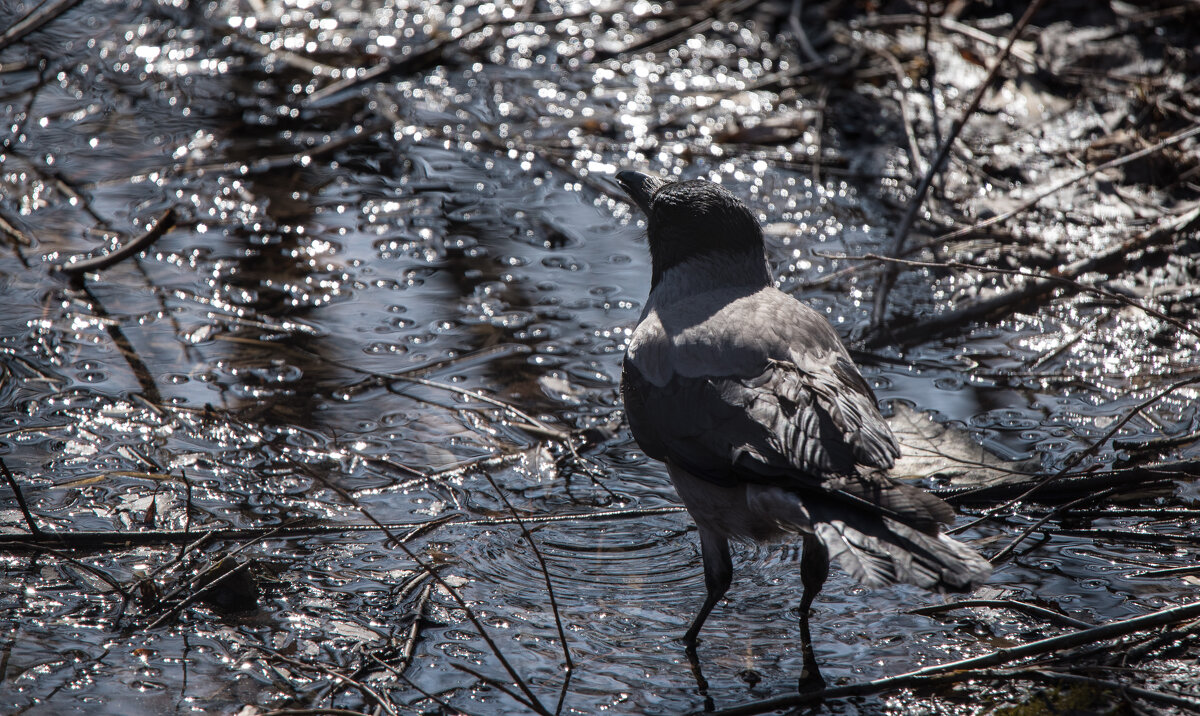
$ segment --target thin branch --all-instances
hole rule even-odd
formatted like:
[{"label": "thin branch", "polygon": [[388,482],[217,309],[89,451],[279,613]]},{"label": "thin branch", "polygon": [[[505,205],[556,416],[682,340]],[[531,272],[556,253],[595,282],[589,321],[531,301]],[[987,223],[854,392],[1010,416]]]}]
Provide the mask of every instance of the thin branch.
[{"label": "thin branch", "polygon": [[[985,669],[1021,659],[1047,654],[1128,635],[1200,617],[1200,600],[1189,604],[1167,608],[1137,617],[1110,622],[1093,628],[1001,649],[979,656],[926,667],[894,676],[806,693],[763,700],[715,712],[712,716],[748,716],[832,699],[879,693],[903,688],[963,681],[975,678],[995,678],[1001,674],[1008,678],[1028,676],[1029,672],[976,672],[971,670]],[[1182,699],[1176,695],[1151,692],[1146,698],[1161,696],[1171,699]],[[1183,699],[1190,709],[1200,711],[1200,702]]]},{"label": "thin branch", "polygon": [[15,23],[0,35],[0,50],[5,48],[60,16],[81,2],[81,0],[52,0],[32,10],[24,17]]},{"label": "thin branch", "polygon": [[156,222],[153,226],[142,235],[131,240],[119,248],[105,255],[61,264],[56,268],[61,272],[74,279],[81,277],[84,273],[100,271],[145,250],[166,233],[175,225],[177,216],[173,208],[167,210]]},{"label": "thin branch", "polygon": [[523,536],[530,546],[538,562],[543,576],[556,626],[562,647],[565,662],[568,673],[573,669],[573,664],[555,593],[546,562],[532,535],[503,491],[494,480],[490,473],[484,472],[484,476],[500,498],[519,527]]},{"label": "thin branch", "polygon": [[1100,255],[1078,260],[1062,268],[1054,274],[973,265],[955,261],[943,262],[918,261],[871,254],[861,256],[823,255],[828,258],[884,262],[889,264],[938,269],[958,269],[1013,276],[1032,279],[1021,287],[947,311],[922,322],[911,322],[899,329],[877,329],[864,340],[869,344],[878,343],[886,339],[901,341],[940,334],[951,328],[986,318],[1063,287],[1109,299],[1137,309],[1194,336],[1200,337],[1200,330],[1186,323],[1122,294],[1079,282],[1076,277],[1095,271],[1165,237],[1186,229],[1200,218],[1200,205],[1181,216],[1136,236]]},{"label": "thin branch", "polygon": [[1023,541],[1049,521],[1079,505],[1104,499],[1112,495],[1116,489],[1110,489],[1096,494],[1086,495],[1066,504],[1057,507],[1044,516],[1028,526],[1005,546],[1001,551],[989,558],[991,564],[996,565],[1006,560]]},{"label": "thin branch", "polygon": [[1034,604],[1017,600],[968,599],[942,604],[933,605],[909,610],[909,613],[930,616],[957,609],[970,608],[983,608],[1002,609],[1020,612],[1066,626],[1078,629],[1086,629],[1094,627],[1094,625]]},{"label": "thin branch", "polygon": [[803,54],[809,63],[820,63],[824,61],[813,47],[802,24],[803,0],[793,0],[791,11],[788,18],[789,24]]},{"label": "thin branch", "polygon": [[350,96],[350,92],[371,82],[384,80],[386,77],[407,71],[420,69],[436,61],[452,46],[461,42],[498,19],[490,16],[479,18],[459,28],[455,28],[404,56],[395,59],[389,58],[368,69],[360,69],[353,74],[324,87],[303,99],[303,104],[309,107],[318,108],[328,106],[336,101]]},{"label": "thin branch", "polygon": [[910,108],[904,83],[907,77],[899,60],[893,53],[884,48],[869,48],[874,52],[884,58],[891,67],[896,77],[898,89],[898,97],[901,119],[905,129],[910,164],[914,175],[923,175],[927,172],[919,147],[917,136],[911,120],[913,113]]},{"label": "thin branch", "polygon": [[9,485],[13,491],[21,511],[33,537],[38,538],[43,538],[46,534],[38,527],[37,522],[30,510],[21,489],[19,485],[5,463],[0,457],[0,469]]},{"label": "thin branch", "polygon": [[492,687],[500,691],[519,703],[539,714],[545,715],[547,712],[540,705],[536,705],[520,695],[514,692],[506,685],[498,680],[483,674],[478,671],[457,662],[450,662],[450,666],[474,677],[479,681]]},{"label": "thin branch", "polygon": [[956,534],[970,528],[1019,503],[1051,483],[1061,478],[1082,461],[1096,452],[1115,435],[1126,424],[1145,409],[1170,393],[1189,385],[1200,383],[1200,375],[1177,382],[1160,391],[1133,408],[1100,438],[1092,443],[1088,448],[1071,456],[1060,470],[1041,479],[1022,493],[1003,504],[988,510],[979,518],[965,525],[946,531],[950,534]]},{"label": "thin branch", "polygon": [[933,239],[930,243],[937,244],[956,239],[1008,220],[1034,207],[1044,199],[1067,187],[1108,169],[1116,168],[1159,152],[1173,145],[1200,134],[1200,126],[1195,126],[1178,133],[1152,146],[1112,160],[1083,171],[1067,179],[1060,181],[1014,208],[973,225],[944,234]]},{"label": "thin branch", "polygon": [[[420,522],[400,523],[300,525],[273,527],[212,529],[205,532],[200,539],[236,541],[268,535],[280,539],[339,533],[383,531],[391,540],[405,542],[442,526],[485,526],[517,524],[512,517],[485,518],[460,521],[455,513]],[[0,536],[0,547],[11,548],[18,544],[39,548],[51,542],[75,549],[106,549],[116,546],[146,545],[188,543],[197,533],[178,530],[147,530],[143,531],[78,531],[68,532],[44,531],[38,536],[20,535]],[[616,519],[641,519],[645,517],[681,513],[686,509],[682,507],[662,507],[649,509],[605,510],[588,513],[571,513],[559,515],[546,515],[524,518],[525,524]],[[392,533],[407,529],[409,531],[398,537]]]},{"label": "thin branch", "polygon": [[[909,208],[898,225],[893,240],[891,255],[899,256],[936,175],[942,171],[952,148],[965,124],[974,114],[1012,49],[1017,38],[1031,20],[1036,11],[1044,4],[1045,0],[1032,0],[1024,14],[1012,29],[1006,39],[1005,45],[994,60],[988,73],[960,117],[954,121],[909,204]],[[890,268],[883,273],[876,289],[871,321],[871,327],[876,328],[882,324],[888,295],[895,278],[896,271]]]},{"label": "thin branch", "polygon": [[319,475],[312,476],[344,500],[385,533],[390,543],[400,548],[408,558],[414,562],[418,568],[429,574],[440,587],[446,591],[463,612],[512,680],[526,697],[530,706],[542,716],[551,716],[513,666],[483,624],[476,613],[465,601],[457,589],[450,584],[432,567],[419,557],[406,544],[407,538],[399,538],[381,522],[376,519],[356,498],[339,485]]},{"label": "thin branch", "polygon": [[271,657],[298,668],[316,670],[321,672],[337,680],[353,686],[391,716],[399,716],[391,699],[386,698],[369,686],[335,670],[321,664],[302,661],[285,656],[277,651],[261,644],[250,642],[244,642],[246,646],[262,652]]}]

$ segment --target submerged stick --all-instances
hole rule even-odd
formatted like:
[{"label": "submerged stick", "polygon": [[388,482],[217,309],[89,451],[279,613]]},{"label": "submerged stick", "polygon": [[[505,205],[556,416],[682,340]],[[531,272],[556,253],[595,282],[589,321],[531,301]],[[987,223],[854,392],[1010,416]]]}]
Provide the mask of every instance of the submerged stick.
[{"label": "submerged stick", "polygon": [[[1200,375],[1174,383],[1151,396],[1136,406],[1120,419],[1102,436],[1084,450],[1073,454],[1059,471],[1042,478],[1022,493],[1003,504],[988,510],[984,515],[965,525],[948,530],[947,534],[956,534],[990,518],[999,512],[1009,508],[1024,500],[1053,482],[1066,476],[1068,472],[1085,459],[1096,452],[1119,432],[1121,428],[1145,409],[1176,390],[1200,382]],[[1029,529],[1010,544],[1001,554],[1008,552],[1031,533],[1033,529]],[[1093,495],[1087,495],[1065,507],[1070,507],[1093,497]],[[1034,526],[1039,526],[1055,514],[1052,512]],[[993,561],[1001,556],[997,555]]]},{"label": "submerged stick", "polygon": [[150,229],[140,236],[128,242],[117,249],[105,255],[59,265],[57,270],[76,280],[85,273],[100,271],[143,251],[169,231],[175,224],[177,218],[174,209],[168,209],[156,222]]},{"label": "submerged stick", "polygon": [[5,48],[50,22],[80,3],[82,0],[59,0],[55,2],[47,2],[32,10],[23,18],[11,26],[0,35],[0,50]]}]

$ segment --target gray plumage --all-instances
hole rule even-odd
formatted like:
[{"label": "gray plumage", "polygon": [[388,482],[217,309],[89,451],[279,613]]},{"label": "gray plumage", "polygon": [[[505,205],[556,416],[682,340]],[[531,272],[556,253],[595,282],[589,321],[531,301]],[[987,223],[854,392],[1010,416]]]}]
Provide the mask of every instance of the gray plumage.
[{"label": "gray plumage", "polygon": [[938,591],[968,591],[987,578],[991,566],[969,548],[939,533],[940,525],[953,521],[953,510],[939,498],[886,476],[901,452],[870,390],[835,332],[821,315],[771,285],[759,223],[742,203],[717,184],[701,181],[670,183],[635,172],[621,172],[617,180],[646,213],[653,271],[651,292],[639,324],[631,336],[623,366],[622,394],[633,435],[646,454],[667,464],[676,489],[700,531],[710,597],[686,637],[690,643],[732,577],[728,538],[767,540],[803,536],[808,569],[802,613],[824,580],[823,554],[868,586],[904,581]]}]

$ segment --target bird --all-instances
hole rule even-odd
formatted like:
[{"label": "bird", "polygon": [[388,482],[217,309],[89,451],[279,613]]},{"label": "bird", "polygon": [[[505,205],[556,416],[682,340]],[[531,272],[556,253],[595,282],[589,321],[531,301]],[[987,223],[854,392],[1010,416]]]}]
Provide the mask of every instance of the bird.
[{"label": "bird", "polygon": [[992,572],[988,560],[940,530],[954,520],[954,510],[937,496],[888,476],[901,452],[873,394],[834,328],[818,312],[773,285],[761,225],[749,208],[719,183],[704,180],[670,181],[636,171],[621,171],[615,181],[646,216],[651,268],[650,293],[623,358],[621,389],[625,412],[634,440],[646,455],[665,464],[671,481],[699,533],[707,597],[682,640],[699,676],[696,649],[700,630],[733,581],[730,541],[800,541],[802,688],[824,686],[812,648],[808,611],[828,576],[831,560],[868,587],[905,582],[939,592],[967,592],[984,582]]}]

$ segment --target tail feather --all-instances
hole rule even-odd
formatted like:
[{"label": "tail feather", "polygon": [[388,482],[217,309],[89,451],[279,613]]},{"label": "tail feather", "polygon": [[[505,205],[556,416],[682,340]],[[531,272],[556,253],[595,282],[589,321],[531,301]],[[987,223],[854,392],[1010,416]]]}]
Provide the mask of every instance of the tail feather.
[{"label": "tail feather", "polygon": [[840,519],[825,520],[813,514],[813,530],[828,550],[832,560],[836,560],[847,572],[867,585],[880,586],[891,583],[908,583],[938,592],[957,592],[970,591],[987,579],[991,572],[991,565],[973,550],[945,535],[930,535],[888,518],[877,520],[857,519],[853,523]]},{"label": "tail feather", "polygon": [[[903,489],[887,490],[893,510],[903,500],[918,507],[904,511],[913,519],[908,523],[837,497],[798,493],[776,487],[752,487],[747,491],[748,507],[760,519],[786,532],[815,534],[828,551],[831,561],[836,561],[852,576],[871,587],[894,583],[908,583],[939,592],[968,592],[986,580],[991,572],[991,565],[971,548],[939,532],[938,525],[950,508],[932,494],[928,500],[920,500],[920,489],[905,485]],[[921,509],[929,515],[922,518]]]}]

